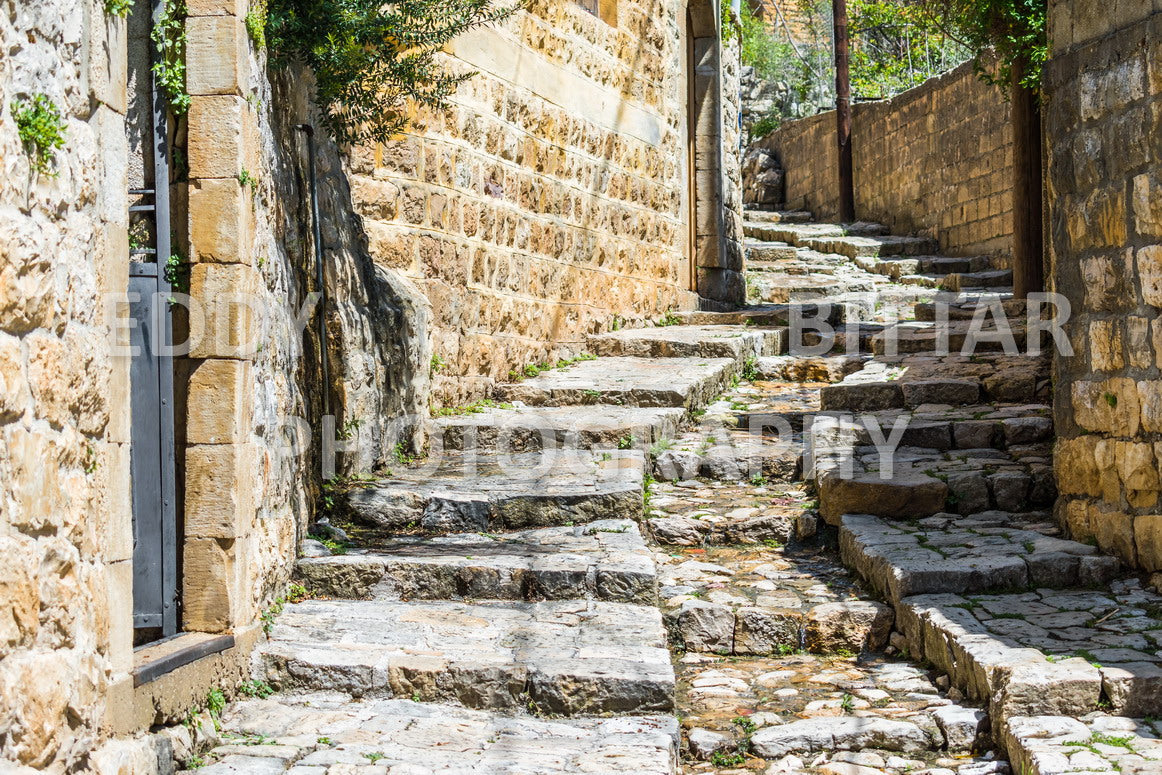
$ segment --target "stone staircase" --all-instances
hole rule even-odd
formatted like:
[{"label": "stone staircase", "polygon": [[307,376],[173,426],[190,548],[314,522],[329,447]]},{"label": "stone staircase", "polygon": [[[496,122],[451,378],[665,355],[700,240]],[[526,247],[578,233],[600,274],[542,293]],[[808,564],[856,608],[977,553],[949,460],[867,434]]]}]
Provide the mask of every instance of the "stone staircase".
[{"label": "stone staircase", "polygon": [[[674,313],[677,324],[591,336],[586,357],[499,387],[493,399],[434,418],[429,456],[378,478],[356,478],[336,497],[335,518],[351,527],[355,545],[336,555],[313,543],[295,572],[309,597],[280,613],[255,658],[255,679],[278,693],[233,703],[221,719],[223,737],[199,772],[321,775],[437,772],[766,773],[770,775],[1042,775],[1161,772],[1162,599],[1091,546],[1069,540],[1055,520],[1048,356],[1005,353],[1000,341],[974,342],[996,310],[1022,348],[1029,328],[1023,305],[1007,298],[1008,275],[985,258],[940,257],[930,239],[891,236],[878,224],[818,225],[802,212],[749,212],[751,307],[733,312]],[[794,321],[821,316],[838,331],[831,348],[818,332],[795,332]]]}]

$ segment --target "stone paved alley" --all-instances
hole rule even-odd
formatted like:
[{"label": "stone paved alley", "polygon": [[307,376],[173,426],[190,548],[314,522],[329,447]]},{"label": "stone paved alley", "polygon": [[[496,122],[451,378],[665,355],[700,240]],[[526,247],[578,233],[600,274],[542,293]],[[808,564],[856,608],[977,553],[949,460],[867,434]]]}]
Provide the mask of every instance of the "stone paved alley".
[{"label": "stone paved alley", "polygon": [[[809,213],[748,212],[750,308],[734,313],[686,313],[653,327],[594,336],[589,349],[595,356],[502,387],[496,400],[443,416],[436,429],[440,462],[418,461],[385,479],[351,481],[338,499],[354,544],[338,555],[313,541],[296,574],[306,591],[275,618],[255,660],[256,696],[227,706],[218,732],[174,733],[179,758],[200,764],[199,775],[469,772],[742,773],[845,775],[1042,775],[1162,773],[1162,597],[1093,546],[1064,539],[1049,512],[1054,500],[1047,356],[1004,354],[987,344],[968,356],[934,354],[935,305],[949,303],[954,349],[970,333],[972,310],[997,298],[1019,340],[1027,328],[1022,305],[1004,300],[1009,273],[990,269],[988,259],[942,259],[928,240],[885,236],[874,223],[847,228],[811,223]],[[787,356],[792,312],[816,311],[821,304],[842,333],[832,353]],[[889,462],[871,444],[868,415],[888,430],[900,416],[909,420]]]}]

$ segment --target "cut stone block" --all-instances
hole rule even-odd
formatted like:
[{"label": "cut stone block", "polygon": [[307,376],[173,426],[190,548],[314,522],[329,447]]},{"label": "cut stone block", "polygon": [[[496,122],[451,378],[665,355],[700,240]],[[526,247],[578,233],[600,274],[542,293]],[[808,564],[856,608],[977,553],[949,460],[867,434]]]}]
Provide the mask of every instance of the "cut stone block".
[{"label": "cut stone block", "polygon": [[584,771],[632,775],[671,775],[678,742],[677,720],[671,716],[629,716],[605,718],[540,719],[525,715],[501,715],[449,705],[422,704],[400,699],[354,700],[336,693],[314,693],[240,702],[228,708],[221,721],[223,733],[247,738],[248,744],[223,747],[210,752],[214,762],[199,771],[219,775],[293,772],[306,774],[327,771],[413,771],[420,761],[426,772],[532,772],[565,775]]},{"label": "cut stone block", "polygon": [[909,753],[928,751],[932,742],[925,731],[911,722],[882,718],[835,717],[806,719],[760,729],[751,736],[752,747],[761,757],[775,759],[789,754],[841,750],[855,751],[868,748]]},{"label": "cut stone block", "polygon": [[260,656],[270,683],[282,689],[342,691],[355,697],[390,697],[459,703],[472,708],[500,710],[534,709],[541,713],[577,714],[667,712],[673,707],[674,678],[660,612],[654,607],[588,601],[470,604],[451,602],[349,601],[311,601],[289,606],[278,619]]},{"label": "cut stone block", "polygon": [[537,406],[571,406],[605,404],[647,407],[678,407],[693,410],[703,407],[727,385],[740,366],[736,360],[724,358],[675,358],[655,359],[636,357],[599,358],[577,363],[564,369],[547,371],[525,381],[499,386],[498,392],[503,400]]},{"label": "cut stone block", "polygon": [[595,599],[648,605],[656,601],[656,575],[653,560],[636,524],[627,520],[606,520],[582,526],[551,528],[499,535],[475,533],[437,537],[400,539],[371,550],[358,550],[345,555],[303,559],[297,563],[296,575],[313,595],[337,598],[383,598],[413,600],[538,600]]},{"label": "cut stone block", "polygon": [[598,457],[591,452],[555,451],[498,457],[480,455],[446,456],[442,465],[420,470],[409,469],[390,479],[362,483],[337,497],[337,508],[358,521],[390,532],[427,533],[494,532],[588,522],[603,519],[639,519],[642,512],[644,456],[636,451],[614,451]]},{"label": "cut stone block", "polygon": [[786,330],[775,328],[762,330],[744,327],[682,325],[620,331],[590,336],[588,340],[589,349],[596,355],[606,357],[620,357],[667,358],[672,357],[695,358],[718,358],[745,359],[779,354],[786,349]]}]

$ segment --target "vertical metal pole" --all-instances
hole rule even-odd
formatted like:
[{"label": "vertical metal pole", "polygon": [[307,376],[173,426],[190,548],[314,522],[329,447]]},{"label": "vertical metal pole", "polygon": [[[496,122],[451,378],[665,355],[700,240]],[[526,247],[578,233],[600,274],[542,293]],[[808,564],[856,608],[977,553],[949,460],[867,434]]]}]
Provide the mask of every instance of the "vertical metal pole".
[{"label": "vertical metal pole", "polygon": [[851,99],[849,65],[849,47],[846,0],[833,0],[836,82],[837,140],[838,152],[839,220],[846,223],[855,221],[852,147],[851,142]]},{"label": "vertical metal pole", "polygon": [[318,320],[318,328],[323,388],[322,395],[324,416],[330,416],[330,383],[327,347],[326,320],[327,293],[325,284],[323,244],[319,211],[316,171],[316,149],[313,126],[306,124],[300,124],[295,127],[306,134],[308,151],[308,166],[310,203],[312,219],[312,229],[316,262],[316,277],[317,289],[321,296]]}]

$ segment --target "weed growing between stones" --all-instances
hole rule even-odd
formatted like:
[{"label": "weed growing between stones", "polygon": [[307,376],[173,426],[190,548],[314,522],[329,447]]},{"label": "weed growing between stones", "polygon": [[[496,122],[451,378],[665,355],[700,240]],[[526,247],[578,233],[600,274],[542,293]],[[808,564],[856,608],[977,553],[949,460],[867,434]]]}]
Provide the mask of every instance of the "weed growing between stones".
[{"label": "weed growing between stones", "polygon": [[268,5],[266,0],[254,0],[244,20],[249,37],[257,49],[266,49],[266,31],[268,16]]},{"label": "weed growing between stones", "polygon": [[46,94],[35,94],[30,99],[13,101],[10,106],[24,150],[36,172],[52,177],[57,174],[54,168],[55,152],[65,145],[66,126],[59,110]]}]

